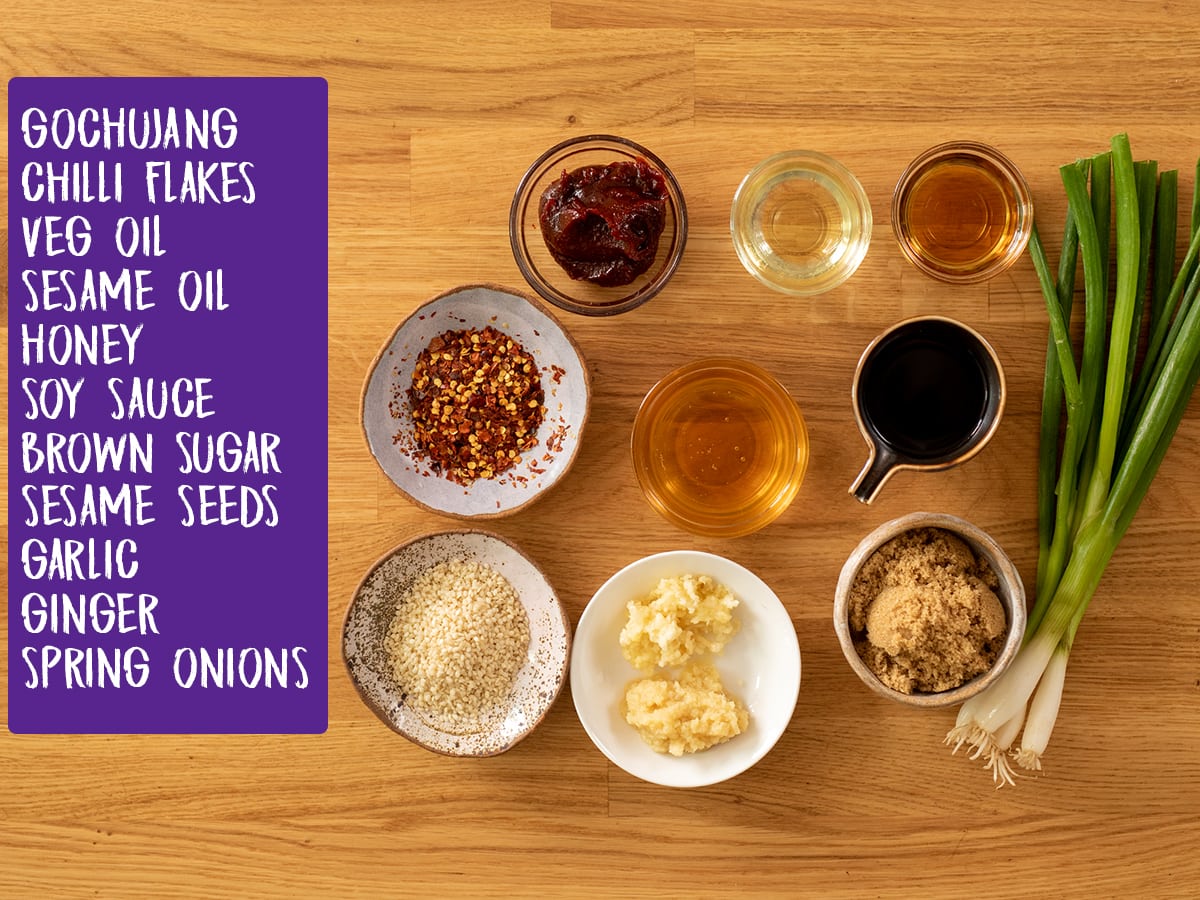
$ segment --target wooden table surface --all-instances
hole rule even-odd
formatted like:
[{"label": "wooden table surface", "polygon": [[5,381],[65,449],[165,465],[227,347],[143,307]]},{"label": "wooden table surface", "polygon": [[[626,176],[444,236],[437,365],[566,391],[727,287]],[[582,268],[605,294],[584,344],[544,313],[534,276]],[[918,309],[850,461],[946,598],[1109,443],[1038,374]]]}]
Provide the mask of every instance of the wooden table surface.
[{"label": "wooden table surface", "polygon": [[[468,0],[459,3],[249,0],[206,4],[8,0],[0,14],[0,74],[6,76],[325,76],[330,91],[329,250],[329,730],[319,737],[0,736],[0,896],[639,896],[1184,897],[1200,889],[1200,553],[1200,409],[1193,406],[1080,631],[1044,776],[997,792],[982,768],[941,745],[954,713],[908,711],[873,696],[844,663],[830,620],[834,586],[844,557],[879,522],[919,508],[963,515],[994,534],[1031,583],[1035,565],[1034,478],[1038,404],[1046,330],[1042,300],[1027,257],[994,282],[962,289],[933,283],[904,262],[892,237],[888,202],[899,171],[921,149],[951,137],[997,144],[1021,167],[1033,190],[1044,235],[1062,233],[1059,165],[1106,148],[1113,133],[1128,131],[1136,154],[1178,169],[1189,193],[1200,145],[1200,29],[1197,3],[1016,0],[970,14],[971,3],[750,0],[650,4],[631,0]],[[751,771],[718,786],[683,791],[644,784],[607,762],[582,730],[567,687],[538,731],[506,755],[482,761],[444,759],[391,734],[359,700],[341,665],[340,624],[352,591],[370,564],[398,542],[460,523],[418,509],[391,487],[368,453],[356,416],[367,365],[399,321],[419,302],[459,283],[490,281],[523,288],[505,228],[511,194],[526,165],[553,142],[588,131],[623,134],[655,149],[677,173],[692,221],[685,257],[668,290],[643,308],[607,321],[561,314],[591,364],[595,398],[583,448],[570,475],[540,503],[487,527],[523,546],[546,570],[575,623],[592,593],[614,570],[651,551],[692,547],[727,555],[755,571],[780,593],[797,630],[805,674],[794,719],[774,750]],[[717,349],[759,361],[785,382],[811,429],[812,461],[798,500],[778,522],[755,535],[730,541],[690,537],[658,518],[639,496],[627,450],[633,415],[644,392],[671,368]],[[866,454],[850,410],[850,377],[862,346],[890,323],[917,312],[954,315],[994,342],[1009,376],[1009,407],[994,442],[966,466],[940,474],[898,474],[869,508],[846,493]],[[874,242],[851,281],[818,299],[794,300],[763,288],[741,269],[728,237],[729,200],[744,173],[768,153],[809,148],[838,157],[863,181],[875,213]]]}]

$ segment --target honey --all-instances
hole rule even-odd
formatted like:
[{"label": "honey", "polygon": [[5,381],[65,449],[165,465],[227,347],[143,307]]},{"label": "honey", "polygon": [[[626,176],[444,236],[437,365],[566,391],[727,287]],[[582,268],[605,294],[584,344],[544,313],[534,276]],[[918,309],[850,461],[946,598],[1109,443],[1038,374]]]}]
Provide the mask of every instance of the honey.
[{"label": "honey", "polygon": [[635,422],[633,445],[635,469],[648,500],[664,517],[698,534],[733,536],[754,531],[771,521],[789,505],[800,486],[808,458],[807,432],[797,406],[780,384],[760,368],[735,360],[704,360],[673,372],[648,394]]},{"label": "honey", "polygon": [[1027,186],[1015,168],[997,152],[983,145],[965,144],[936,147],[913,163],[899,183],[893,205],[893,225],[902,250],[912,262],[932,276],[948,281],[975,281],[990,277],[1008,266],[1023,251],[1030,231],[1031,207]]}]

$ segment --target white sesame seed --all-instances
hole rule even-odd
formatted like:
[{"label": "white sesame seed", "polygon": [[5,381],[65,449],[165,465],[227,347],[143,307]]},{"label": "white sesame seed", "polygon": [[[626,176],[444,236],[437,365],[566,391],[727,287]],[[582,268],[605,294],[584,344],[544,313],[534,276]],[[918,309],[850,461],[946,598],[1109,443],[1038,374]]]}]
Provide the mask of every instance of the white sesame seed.
[{"label": "white sesame seed", "polygon": [[464,733],[481,729],[481,718],[501,707],[511,693],[517,673],[526,659],[530,641],[528,617],[514,588],[501,574],[480,562],[459,559],[441,563],[417,577],[399,600],[385,643],[395,678],[414,711],[427,715],[439,729]]}]

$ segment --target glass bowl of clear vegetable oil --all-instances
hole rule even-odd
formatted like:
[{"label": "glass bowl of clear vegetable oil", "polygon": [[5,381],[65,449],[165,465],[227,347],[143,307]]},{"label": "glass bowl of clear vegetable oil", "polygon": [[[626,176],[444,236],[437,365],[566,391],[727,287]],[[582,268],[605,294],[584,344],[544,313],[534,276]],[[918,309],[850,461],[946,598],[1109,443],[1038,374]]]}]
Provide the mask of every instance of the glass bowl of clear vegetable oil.
[{"label": "glass bowl of clear vegetable oil", "polygon": [[1018,168],[996,148],[978,142],[960,141],[938,144],[918,156],[901,175],[894,192],[891,209],[893,229],[902,253],[915,267],[935,279],[950,283],[974,283],[989,279],[1008,269],[1026,248],[1033,224],[1033,205],[1030,190]]},{"label": "glass bowl of clear vegetable oil", "polygon": [[735,250],[746,270],[761,282],[778,291],[794,295],[817,295],[841,285],[855,272],[867,253],[872,231],[872,212],[868,197],[858,179],[838,161],[819,152],[795,150],[771,155],[747,174],[736,191],[732,205],[730,225]]}]

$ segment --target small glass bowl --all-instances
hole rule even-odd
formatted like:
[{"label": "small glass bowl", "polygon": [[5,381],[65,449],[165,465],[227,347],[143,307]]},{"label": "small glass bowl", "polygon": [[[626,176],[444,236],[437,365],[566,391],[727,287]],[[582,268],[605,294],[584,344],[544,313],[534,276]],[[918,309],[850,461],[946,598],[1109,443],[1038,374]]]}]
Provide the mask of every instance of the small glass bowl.
[{"label": "small glass bowl", "polygon": [[[510,208],[509,227],[510,244],[518,267],[531,288],[547,301],[566,311],[589,316],[604,316],[622,313],[644,304],[663,289],[679,265],[686,241],[688,228],[686,207],[682,191],[674,175],[658,156],[646,148],[623,137],[601,134],[571,138],[548,149],[530,166],[519,183]],[[647,271],[627,285],[607,287],[571,278],[550,254],[541,232],[538,213],[540,200],[545,190],[565,172],[591,165],[603,166],[618,161],[633,161],[641,157],[664,175],[667,191],[666,220],[654,262]]]},{"label": "small glass bowl", "polygon": [[733,198],[730,225],[735,250],[744,267],[761,282],[778,291],[794,295],[816,295],[840,286],[855,272],[865,256],[871,239],[873,217],[868,197],[857,178],[838,161],[818,152],[797,150],[779,153],[767,158],[745,176]]},{"label": "small glass bowl", "polygon": [[789,506],[800,489],[808,463],[809,443],[804,418],[792,397],[774,377],[755,364],[731,358],[708,358],[685,365],[667,375],[647,393],[634,420],[631,447],[635,472],[647,502],[668,521],[695,534],[714,537],[737,537],[755,532],[778,518]]},{"label": "small glass bowl", "polygon": [[1032,193],[1018,168],[998,150],[980,142],[954,141],[936,145],[915,158],[903,172],[894,191],[891,209],[892,227],[903,255],[919,270],[944,283],[965,284],[985,281],[1005,271],[1021,256],[1030,238],[1033,221]]}]

